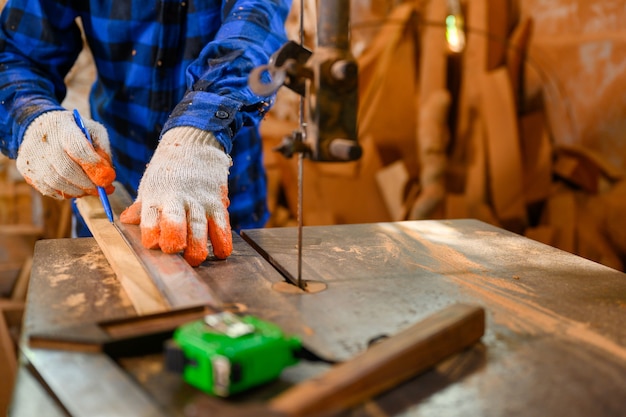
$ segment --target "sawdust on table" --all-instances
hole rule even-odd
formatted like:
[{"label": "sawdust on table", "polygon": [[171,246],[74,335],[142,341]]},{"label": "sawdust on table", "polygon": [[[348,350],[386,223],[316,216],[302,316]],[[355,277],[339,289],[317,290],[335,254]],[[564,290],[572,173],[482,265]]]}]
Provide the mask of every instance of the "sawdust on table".
[{"label": "sawdust on table", "polygon": [[509,280],[503,277],[489,276],[482,274],[476,271],[485,271],[484,267],[469,259],[463,254],[443,243],[436,243],[427,239],[418,232],[408,229],[404,231],[425,247],[429,252],[430,257],[458,272],[453,275],[446,275],[446,277],[457,283],[462,288],[472,293],[479,298],[484,300],[489,307],[488,311],[494,322],[518,332],[524,332],[532,335],[561,333],[571,338],[608,352],[614,356],[626,360],[626,349],[615,342],[595,332],[586,324],[562,316],[550,310],[527,298],[510,299],[510,290],[529,295],[528,291],[522,288],[518,282]]}]

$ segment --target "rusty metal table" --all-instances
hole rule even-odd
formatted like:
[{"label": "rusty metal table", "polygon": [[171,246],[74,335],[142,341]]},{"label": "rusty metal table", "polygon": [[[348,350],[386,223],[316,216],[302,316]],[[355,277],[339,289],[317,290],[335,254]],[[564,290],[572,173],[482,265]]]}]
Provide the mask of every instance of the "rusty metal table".
[{"label": "rusty metal table", "polygon": [[[197,272],[222,302],[235,303],[243,310],[281,325],[287,332],[299,334],[310,348],[325,356],[344,360],[365,349],[369,340],[382,334],[392,334],[454,302],[480,303],[487,311],[487,330],[480,344],[346,414],[352,416],[526,416],[530,415],[607,416],[626,415],[626,274],[477,221],[463,219],[312,227],[304,227],[303,278],[327,283],[327,290],[313,294],[282,293],[273,287],[284,280],[274,267],[291,272],[296,270],[296,229],[289,228],[248,230],[235,237],[235,252],[227,261],[208,260]],[[95,416],[158,416],[181,415],[201,394],[163,370],[160,354],[115,361],[105,355],[34,349],[22,344],[24,368],[29,369],[53,400],[58,415]],[[133,310],[93,239],[43,241],[37,244],[25,319],[25,334],[42,326],[57,326],[133,314]],[[210,400],[227,415],[240,404],[263,401],[287,386],[324,370],[326,366],[303,364],[285,371],[281,380],[234,400]],[[24,384],[19,378],[11,416],[24,417],[22,396]]]}]

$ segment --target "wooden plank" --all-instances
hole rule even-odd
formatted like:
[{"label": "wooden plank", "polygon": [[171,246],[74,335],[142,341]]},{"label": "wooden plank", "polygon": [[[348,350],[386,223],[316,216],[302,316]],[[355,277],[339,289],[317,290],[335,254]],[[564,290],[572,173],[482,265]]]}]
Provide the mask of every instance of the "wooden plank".
[{"label": "wooden plank", "polygon": [[149,314],[169,310],[169,305],[140,261],[119,231],[106,217],[100,201],[97,197],[89,196],[77,200],[77,207],[84,218],[89,228],[122,285],[138,314]]},{"label": "wooden plank", "polygon": [[320,376],[304,381],[269,401],[270,409],[295,417],[300,416],[323,415],[347,409],[383,392],[428,369],[444,359],[476,343],[484,335],[485,325],[485,313],[481,307],[460,304],[456,304],[430,316],[405,330],[387,339],[373,345],[369,349],[350,360],[334,367]]},{"label": "wooden plank", "polygon": [[24,303],[22,302],[4,298],[0,298],[0,311],[11,311],[16,310],[23,309],[24,305]]},{"label": "wooden plank", "polygon": [[460,58],[462,71],[460,75],[461,79],[456,106],[455,130],[452,130],[448,172],[447,187],[450,192],[466,195],[467,208],[480,206],[487,201],[486,169],[484,127],[483,117],[480,106],[481,91],[479,81],[486,70],[488,58],[489,40],[483,33],[489,33],[488,10],[487,0],[474,0],[466,3],[466,27],[471,28],[468,32],[465,50]]},{"label": "wooden plank", "polygon": [[481,79],[482,107],[487,137],[487,160],[489,168],[489,188],[496,215],[507,227],[517,231],[527,223],[524,192],[522,160],[515,106],[508,74],[506,68],[502,67],[496,70],[486,73]]},{"label": "wooden plank", "polygon": [[[115,226],[119,233],[124,236],[125,240],[141,263],[147,271],[157,288],[172,308],[179,308],[204,304],[216,307],[221,303],[210,288],[200,277],[197,272],[197,268],[192,267],[186,262],[181,254],[167,254],[159,250],[146,249],[141,242],[141,231],[139,226],[116,222]],[[116,190],[109,198],[113,212],[117,215],[132,204],[132,198],[120,183],[115,183]]]},{"label": "wooden plank", "polygon": [[421,164],[420,173],[420,192],[409,213],[408,218],[412,220],[425,219],[437,217],[437,213],[441,214],[446,192],[446,180],[448,163],[446,154],[450,137],[448,125],[448,112],[451,102],[450,93],[444,89],[431,91],[428,99],[421,103],[418,118],[418,139],[419,159]]},{"label": "wooden plank", "polygon": [[[447,87],[447,73],[448,51],[445,26],[441,25],[426,25],[422,28],[421,41],[421,56],[419,70],[419,111],[431,99],[431,95]],[[426,20],[430,22],[444,22],[448,11],[447,2],[439,1],[427,3],[426,12]]]},{"label": "wooden plank", "polygon": [[469,163],[467,168],[465,188],[464,192],[468,206],[472,207],[476,207],[487,202],[487,163],[486,159],[487,155],[486,148],[486,140],[484,132],[484,121],[480,118],[476,118],[472,122],[471,130],[467,145],[467,155]]},{"label": "wooden plank", "polygon": [[531,39],[533,27],[533,20],[525,16],[512,33],[510,39],[510,46],[506,52],[506,66],[509,72],[513,93],[515,96],[515,102],[519,109],[522,103],[522,98],[524,93],[523,89],[524,67],[526,62],[528,46]]},{"label": "wooden plank", "polygon": [[38,226],[30,224],[8,224],[0,226],[0,233],[4,235],[11,236],[31,236],[37,238],[43,234],[43,229]]},{"label": "wooden plank", "polygon": [[127,356],[145,353],[153,353],[162,349],[163,342],[169,338],[177,327],[183,324],[200,319],[207,314],[215,313],[216,311],[204,306],[193,307],[120,319],[106,320],[95,323],[82,324],[58,328],[46,329],[28,335],[29,347],[80,352],[104,352],[112,356],[123,355]]},{"label": "wooden plank", "polygon": [[399,157],[403,159],[411,177],[416,177],[419,173],[415,142],[417,103],[419,92],[419,47],[420,31],[432,26],[422,27],[419,22],[419,7],[416,2],[403,2],[397,4],[377,30],[377,34],[358,59],[359,69],[359,90],[358,129],[360,138],[372,137],[384,165],[393,162]]},{"label": "wooden plank", "polygon": [[536,112],[525,115],[520,118],[520,134],[523,159],[524,187],[525,198],[527,203],[536,203],[541,202],[548,198],[551,192],[553,154],[549,134],[545,125],[544,115],[540,112]]},{"label": "wooden plank", "polygon": [[486,60],[487,70],[491,70],[497,68],[504,63],[507,51],[510,47],[507,42],[509,32],[510,16],[512,11],[510,1],[508,0],[490,0],[487,6],[488,36],[485,36],[488,41],[487,62]]},{"label": "wooden plank", "polygon": [[384,201],[392,221],[400,221],[406,218],[407,209],[404,203],[406,187],[409,180],[409,175],[403,160],[399,160],[383,168],[376,173],[375,178],[379,188],[382,197]]},{"label": "wooden plank", "polygon": [[33,257],[29,255],[23,263],[18,276],[14,284],[13,288],[11,292],[11,300],[22,301],[26,300],[26,295],[33,261]]},{"label": "wooden plank", "polygon": [[[5,413],[10,402],[17,370],[17,362],[15,348],[13,340],[11,336],[9,326],[5,318],[3,309],[0,309],[0,375],[3,375],[0,379],[0,412]],[[0,304],[0,308],[4,307]]]},{"label": "wooden plank", "polygon": [[555,232],[553,244],[556,247],[570,253],[574,253],[576,246],[576,224],[578,223],[575,197],[573,193],[565,191],[551,196],[547,201],[544,215],[547,216],[548,222],[553,228]]}]

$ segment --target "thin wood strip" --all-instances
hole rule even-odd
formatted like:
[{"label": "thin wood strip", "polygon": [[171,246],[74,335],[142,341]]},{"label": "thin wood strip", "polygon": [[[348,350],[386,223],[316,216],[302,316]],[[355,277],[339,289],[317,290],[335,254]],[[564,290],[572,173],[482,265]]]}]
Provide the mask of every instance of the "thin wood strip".
[{"label": "thin wood strip", "polygon": [[353,359],[335,366],[325,373],[296,385],[269,401],[270,409],[291,417],[328,415],[349,408],[385,391],[430,368],[446,358],[467,348],[478,341],[485,332],[485,312],[481,307],[462,304],[454,304],[432,315],[394,336],[375,344]]},{"label": "thin wood strip", "polygon": [[510,41],[507,53],[506,66],[509,72],[513,93],[515,97],[515,102],[518,109],[522,101],[523,93],[523,73],[528,51],[528,46],[531,40],[533,28],[533,20],[526,16],[517,26],[510,37]]},{"label": "thin wood strip", "polygon": [[468,204],[476,206],[486,201],[486,181],[480,181],[485,178],[486,161],[482,159],[484,128],[480,105],[480,87],[479,82],[486,70],[488,51],[488,38],[482,34],[488,33],[488,25],[487,0],[473,0],[467,4],[466,19],[467,26],[474,29],[467,34],[467,42],[465,50],[461,57],[462,79],[458,95],[458,115],[456,119],[456,130],[453,134],[449,168],[450,176],[448,188],[451,192],[468,194]]},{"label": "thin wood strip", "polygon": [[90,230],[108,261],[138,314],[142,315],[170,310],[169,305],[162,295],[133,250],[127,243],[116,227],[107,219],[99,199],[95,197],[89,196],[77,200],[77,207],[84,218]]},{"label": "thin wood strip", "polygon": [[4,316],[4,312],[0,308],[0,375],[3,375],[0,379],[0,412],[5,412],[8,408],[11,398],[17,370],[17,361],[15,352],[14,343],[11,337],[8,324]]},{"label": "thin wood strip", "polygon": [[[431,95],[440,91],[446,89],[447,79],[447,67],[448,57],[446,37],[446,31],[443,25],[427,25],[422,29],[421,40],[421,56],[419,70],[419,109],[423,108],[431,99]],[[438,1],[436,2],[429,2],[426,8],[426,20],[432,22],[444,22],[448,11],[447,2]]]},{"label": "thin wood strip", "polygon": [[23,263],[18,276],[13,287],[11,294],[11,299],[17,301],[24,301],[26,298],[27,289],[30,278],[33,260],[33,256],[29,256]]},{"label": "thin wood strip", "polygon": [[24,307],[24,302],[20,301],[18,301],[6,298],[0,298],[0,311],[9,311],[23,309]]},{"label": "thin wood strip", "polygon": [[484,121],[480,118],[476,118],[473,122],[473,127],[471,140],[467,145],[468,158],[469,162],[467,168],[465,192],[467,203],[470,207],[475,207],[484,204],[488,201],[487,182],[487,161],[486,140],[484,132]]},{"label": "thin wood strip", "polygon": [[30,224],[2,224],[0,227],[0,234],[7,236],[27,236],[40,237],[44,231],[42,227],[37,226]]},{"label": "thin wood strip", "polygon": [[523,172],[525,199],[527,203],[532,203],[541,202],[549,198],[551,192],[552,180],[553,151],[549,135],[545,126],[544,114],[538,112],[534,112],[520,117],[520,135],[523,159]]},{"label": "thin wood strip", "polygon": [[485,74],[482,78],[480,83],[482,94],[482,114],[484,118],[487,137],[487,161],[489,169],[489,188],[491,192],[492,201],[497,217],[503,221],[514,221],[515,223],[526,224],[526,212],[524,196],[522,159],[519,141],[519,133],[515,111],[515,106],[508,73],[505,67],[500,68]]},{"label": "thin wood strip", "polygon": [[504,63],[507,51],[507,39],[509,28],[510,15],[512,11],[509,0],[489,0],[487,7],[488,36],[484,36],[488,39],[488,46],[486,66],[488,70],[496,69]]},{"label": "thin wood strip", "polygon": [[549,224],[555,229],[554,241],[553,243],[555,247],[571,253],[575,253],[576,243],[576,226],[579,220],[576,211],[576,203],[574,194],[571,192],[562,192],[552,196],[547,202],[546,211]]},{"label": "thin wood strip", "polygon": [[58,225],[56,229],[56,238],[63,238],[68,237],[68,231],[70,227],[72,215],[71,210],[71,205],[69,201],[64,201],[61,207],[59,217],[60,217]]}]

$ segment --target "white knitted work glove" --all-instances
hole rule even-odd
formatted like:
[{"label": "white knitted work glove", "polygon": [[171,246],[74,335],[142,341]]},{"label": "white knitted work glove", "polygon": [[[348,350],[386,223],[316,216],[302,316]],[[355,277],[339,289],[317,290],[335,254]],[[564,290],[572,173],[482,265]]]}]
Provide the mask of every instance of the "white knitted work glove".
[{"label": "white knitted work glove", "polygon": [[191,266],[197,266],[205,260],[208,254],[208,239],[210,238],[214,254],[217,258],[224,259],[232,253],[232,238],[228,212],[228,177],[231,159],[222,149],[212,133],[186,126],[173,128],[165,132],[141,180],[136,201],[120,215],[120,219],[123,223],[140,224],[142,243],[145,247],[152,249],[160,248],[164,253],[176,253],[183,251],[184,258]]},{"label": "white knitted work glove", "polygon": [[19,149],[16,165],[25,180],[41,193],[59,199],[81,197],[87,195],[98,195],[96,186],[104,187],[109,194],[115,189],[111,184],[115,178],[115,172],[111,162],[110,146],[106,129],[99,123],[85,118],[84,123],[90,134],[94,145],[92,146],[75,121],[72,112],[59,110],[47,112],[40,115],[28,126]]}]

